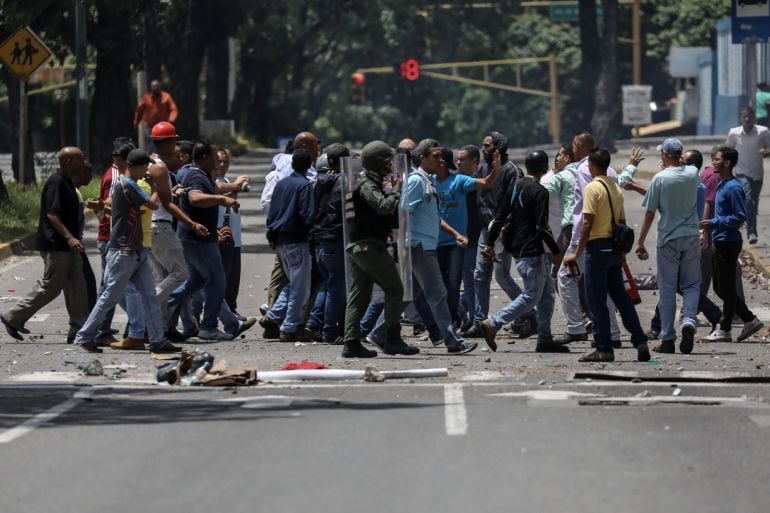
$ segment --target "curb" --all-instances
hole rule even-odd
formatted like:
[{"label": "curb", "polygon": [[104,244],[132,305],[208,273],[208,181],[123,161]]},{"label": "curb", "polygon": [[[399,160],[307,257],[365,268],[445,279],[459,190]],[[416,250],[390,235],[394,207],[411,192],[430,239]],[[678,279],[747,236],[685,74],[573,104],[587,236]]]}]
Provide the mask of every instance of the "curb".
[{"label": "curb", "polygon": [[34,249],[36,237],[36,231],[0,245],[0,260],[4,260],[14,255],[20,255],[27,251]]},{"label": "curb", "polygon": [[742,249],[750,258],[755,269],[762,274],[763,277],[770,279],[770,261],[754,246],[745,245]]}]

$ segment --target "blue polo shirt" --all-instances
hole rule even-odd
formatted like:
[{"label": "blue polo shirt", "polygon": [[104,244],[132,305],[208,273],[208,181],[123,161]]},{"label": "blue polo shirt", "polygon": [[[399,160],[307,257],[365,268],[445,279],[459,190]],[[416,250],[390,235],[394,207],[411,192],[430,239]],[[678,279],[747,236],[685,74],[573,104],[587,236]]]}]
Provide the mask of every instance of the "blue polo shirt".
[{"label": "blue polo shirt", "polygon": [[728,179],[720,181],[717,190],[715,201],[715,216],[708,221],[711,231],[711,238],[713,242],[742,242],[740,227],[746,222],[745,194],[741,184],[734,176]]},{"label": "blue polo shirt", "polygon": [[419,174],[415,172],[408,175],[406,202],[407,209],[409,213],[409,236],[411,246],[421,245],[424,251],[436,250],[440,229],[440,219],[438,205],[438,199],[433,195],[428,195],[425,179]]},{"label": "blue polo shirt", "polygon": [[[468,216],[466,194],[476,189],[475,178],[460,174],[450,174],[445,180],[441,181],[434,175],[433,182],[438,198],[438,205],[440,217],[453,228],[463,235],[467,235]],[[438,246],[457,245],[456,240],[447,232],[439,230]]]},{"label": "blue polo shirt", "polygon": [[660,211],[660,217],[658,223],[657,246],[661,247],[673,239],[689,236],[695,237],[699,234],[698,195],[698,189],[700,185],[700,179],[697,168],[691,166],[668,167],[655,175],[643,200],[642,205],[650,212]]}]

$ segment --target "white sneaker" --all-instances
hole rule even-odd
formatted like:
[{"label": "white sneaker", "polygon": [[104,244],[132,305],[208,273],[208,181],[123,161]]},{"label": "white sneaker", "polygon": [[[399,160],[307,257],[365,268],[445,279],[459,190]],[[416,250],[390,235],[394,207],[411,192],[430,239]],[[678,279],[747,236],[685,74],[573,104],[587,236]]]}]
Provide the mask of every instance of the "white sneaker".
[{"label": "white sneaker", "polygon": [[715,329],[714,331],[703,339],[708,342],[732,342],[731,332],[728,330]]},{"label": "white sneaker", "polygon": [[741,333],[736,340],[740,342],[750,337],[762,329],[764,325],[756,316],[754,319],[744,324],[744,325]]}]

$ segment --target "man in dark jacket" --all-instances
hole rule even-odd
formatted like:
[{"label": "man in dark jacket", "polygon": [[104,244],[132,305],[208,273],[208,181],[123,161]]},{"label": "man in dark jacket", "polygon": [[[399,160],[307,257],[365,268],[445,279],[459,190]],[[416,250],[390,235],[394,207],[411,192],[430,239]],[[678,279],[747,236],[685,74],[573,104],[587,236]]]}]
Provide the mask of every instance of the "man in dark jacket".
[{"label": "man in dark jacket", "polygon": [[[488,260],[482,255],[483,243],[487,240],[488,227],[494,218],[499,206],[515,182],[525,174],[509,159],[507,154],[508,140],[507,135],[494,131],[486,135],[482,143],[482,153],[484,160],[477,177],[482,178],[489,174],[495,152],[499,152],[501,164],[500,172],[493,188],[478,191],[478,206],[483,228],[479,237],[479,247],[474,274],[475,302],[474,325],[463,333],[463,337],[474,338],[483,337],[483,333],[480,329],[479,323],[487,317],[489,310],[490,287],[494,268],[495,279],[511,300],[519,296],[521,290],[511,276],[511,255],[498,244],[495,260]],[[531,320],[528,324],[528,329],[519,335],[525,337],[534,332],[535,321],[530,313]]]},{"label": "man in dark jacket", "polygon": [[392,161],[395,151],[382,141],[371,141],[362,150],[362,162],[364,167],[351,198],[346,198],[346,217],[353,214],[352,219],[348,219],[350,231],[346,250],[351,262],[351,288],[346,310],[343,357],[348,358],[354,357],[369,358],[377,355],[376,351],[366,349],[360,342],[360,321],[371,299],[373,284],[377,284],[385,293],[384,317],[387,328],[387,337],[383,350],[387,354],[415,354],[419,352],[417,348],[406,344],[400,337],[400,317],[402,310],[403,287],[394,261],[386,250],[386,241],[391,229],[397,227],[397,211],[401,197],[402,178],[398,176],[389,195],[383,191],[383,178],[392,172]]},{"label": "man in dark jacket", "polygon": [[346,292],[344,260],[342,182],[340,178],[340,163],[342,158],[350,155],[348,148],[341,144],[335,143],[326,148],[325,154],[329,168],[324,173],[319,164],[317,179],[314,189],[314,195],[317,211],[315,222],[310,234],[315,246],[315,256],[322,283],[316,299],[308,326],[311,332],[322,328],[323,341],[327,343],[342,343],[342,334],[344,323]]},{"label": "man in dark jacket", "polygon": [[313,156],[306,149],[297,149],[292,155],[292,164],[293,172],[286,178],[278,182],[274,190],[267,220],[267,239],[274,245],[288,279],[285,291],[266,314],[267,321],[275,323],[283,318],[280,328],[280,340],[286,342],[307,340],[306,334],[300,327],[303,307],[310,297],[311,259],[309,248],[309,233],[315,218],[315,199],[313,193],[313,186],[306,176],[313,163]]},{"label": "man in dark jacket", "polygon": [[495,334],[505,324],[532,311],[537,305],[538,337],[536,352],[570,352],[567,346],[554,343],[551,335],[550,324],[554,306],[554,288],[550,273],[550,265],[545,254],[543,243],[547,245],[553,255],[561,253],[550,231],[548,222],[549,200],[548,191],[538,182],[548,169],[549,163],[546,153],[538,149],[527,154],[525,162],[528,175],[511,184],[499,204],[496,216],[490,227],[480,254],[489,261],[495,260],[495,242],[504,228],[503,243],[506,252],[515,258],[517,270],[523,280],[524,288],[511,303],[489,318],[481,321],[480,326],[491,349],[496,350]]}]

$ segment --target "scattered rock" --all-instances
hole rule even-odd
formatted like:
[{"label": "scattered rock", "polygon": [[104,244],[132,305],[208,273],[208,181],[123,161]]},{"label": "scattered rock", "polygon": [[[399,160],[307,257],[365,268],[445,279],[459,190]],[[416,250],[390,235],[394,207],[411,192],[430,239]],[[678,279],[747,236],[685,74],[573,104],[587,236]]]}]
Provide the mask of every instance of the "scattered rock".
[{"label": "scattered rock", "polygon": [[641,383],[644,381],[640,378],[633,378],[631,381],[631,383]]},{"label": "scattered rock", "polygon": [[484,363],[491,363],[491,357],[486,357],[484,361],[486,362]]},{"label": "scattered rock", "polygon": [[680,396],[681,394],[681,389],[679,388],[675,388],[672,393],[673,396]]},{"label": "scattered rock", "polygon": [[644,390],[644,391],[639,393],[634,396],[637,397],[641,397],[643,398],[652,396],[651,392],[648,390]]},{"label": "scattered rock", "polygon": [[546,381],[544,380],[542,380],[538,382],[538,386],[539,385],[541,386],[546,384]]},{"label": "scattered rock", "polygon": [[87,376],[101,376],[105,373],[102,365],[100,361],[95,359],[85,366],[81,366],[83,373]]},{"label": "scattered rock", "polygon": [[367,382],[385,382],[385,376],[376,368],[371,366],[367,366],[365,370],[364,379]]}]

